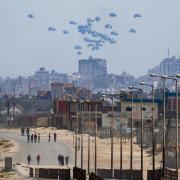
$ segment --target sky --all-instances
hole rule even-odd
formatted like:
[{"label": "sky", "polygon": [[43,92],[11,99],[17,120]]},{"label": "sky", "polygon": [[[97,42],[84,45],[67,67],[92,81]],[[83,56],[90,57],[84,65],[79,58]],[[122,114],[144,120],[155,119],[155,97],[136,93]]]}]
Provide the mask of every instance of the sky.
[{"label": "sky", "polygon": [[[5,77],[7,76],[14,77],[21,75],[27,76],[33,74],[40,66],[44,66],[49,70],[53,69],[59,72],[71,74],[78,71],[78,60],[88,58],[89,56],[106,59],[108,66],[108,73],[120,74],[125,71],[133,75],[138,76],[146,74],[147,70],[159,64],[167,55],[168,47],[170,50],[170,55],[180,56],[180,42],[179,38],[180,28],[180,13],[179,9],[180,5],[180,0],[12,0],[0,0],[0,76]],[[101,31],[104,24],[108,22],[112,24],[114,29],[119,33],[116,44],[106,45],[98,51],[92,51],[85,47],[82,41],[83,37],[77,31],[77,29],[69,25],[69,20],[73,20],[83,25],[89,17],[93,18],[97,16],[101,17],[102,21],[100,22],[102,26],[97,30]],[[80,44],[84,46],[83,52],[81,56],[77,55],[74,49],[75,44]],[[117,18],[111,18],[107,15],[112,12],[116,12]],[[56,28],[56,32],[49,32],[47,28],[51,26]],[[142,14],[141,18],[135,18],[132,16],[136,13]],[[135,28],[138,33],[130,33],[129,28]],[[61,34],[64,29],[69,31],[68,35]],[[27,18],[28,14],[33,14],[34,18],[31,19]]]}]

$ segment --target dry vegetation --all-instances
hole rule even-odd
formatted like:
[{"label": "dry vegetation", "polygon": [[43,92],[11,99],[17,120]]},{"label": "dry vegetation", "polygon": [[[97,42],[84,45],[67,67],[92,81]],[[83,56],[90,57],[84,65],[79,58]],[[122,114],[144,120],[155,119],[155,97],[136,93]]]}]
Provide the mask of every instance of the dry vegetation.
[{"label": "dry vegetation", "polygon": [[[11,151],[14,146],[12,142],[6,139],[0,139],[0,152],[1,158],[5,158],[4,157],[8,152],[12,152]],[[1,171],[0,172],[0,180],[7,180],[12,179],[10,180],[15,180],[15,172],[7,172],[3,170]],[[0,164],[0,168],[3,169],[3,163],[4,165],[3,160]]]},{"label": "dry vegetation", "polygon": [[0,154],[2,154],[2,153],[10,151],[13,146],[13,142],[12,144],[9,140],[4,139],[0,139]]},{"label": "dry vegetation", "polygon": [[15,172],[2,172],[4,171],[0,172],[0,180],[7,180],[5,179],[11,180],[9,179],[13,180],[15,177]]}]

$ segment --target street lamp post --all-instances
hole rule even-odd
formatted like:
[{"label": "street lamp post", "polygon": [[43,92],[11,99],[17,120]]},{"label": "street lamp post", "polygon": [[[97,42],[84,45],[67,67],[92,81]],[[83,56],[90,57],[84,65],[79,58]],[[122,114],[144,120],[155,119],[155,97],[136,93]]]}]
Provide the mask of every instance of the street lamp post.
[{"label": "street lamp post", "polygon": [[[114,99],[113,95],[115,94],[112,93],[111,95],[113,96],[107,98],[111,99],[112,106],[111,111],[112,115],[111,122],[111,128],[110,126],[111,133],[110,131],[111,135],[111,177],[114,178],[114,158],[113,154],[114,148]],[[106,99],[107,97],[107,95],[102,95],[103,100],[105,96]]]},{"label": "street lamp post", "polygon": [[131,121],[130,125],[131,129],[131,133],[129,134],[131,134],[130,143],[130,168],[131,180],[133,179],[133,171],[132,173],[133,169],[133,93],[131,85],[129,88],[131,91]]},{"label": "street lamp post", "polygon": [[80,102],[81,106],[81,169],[83,169],[83,120],[84,116],[83,118],[84,103],[83,101]]},{"label": "street lamp post", "polygon": [[178,131],[179,126],[178,117],[179,119],[178,114],[179,113],[178,106],[179,106],[178,103],[178,82],[176,79],[175,83],[176,81],[176,171],[178,174],[178,170],[179,166],[178,168],[178,163],[179,153],[178,155],[179,151],[179,147],[177,146],[179,146],[178,139],[178,133],[179,129]]},{"label": "street lamp post", "polygon": [[144,129],[143,125],[144,127],[143,116],[143,89],[139,88],[138,88],[131,86],[131,89],[137,90],[141,92],[141,108],[140,106],[141,112],[140,110],[141,114],[141,179],[143,180],[143,141],[144,133]]},{"label": "street lamp post", "polygon": [[77,140],[78,126],[78,115],[79,107],[79,103],[78,98],[75,102],[77,103],[76,117],[75,128],[75,167],[77,167]]},{"label": "street lamp post", "polygon": [[144,86],[148,86],[152,88],[152,165],[154,180],[155,178],[155,135],[154,130],[155,126],[154,117],[154,112],[155,108],[154,103],[154,85],[148,84],[144,82],[140,82],[139,84]]},{"label": "street lamp post", "polygon": [[97,116],[98,106],[98,102],[95,102],[95,174],[97,174]]},{"label": "street lamp post", "polygon": [[[179,141],[178,143],[179,139],[178,135],[179,137],[178,133],[179,135],[179,119],[178,121],[179,116],[178,118],[179,112],[179,111],[178,107],[179,109],[178,105],[179,107],[178,100],[179,102],[178,91],[178,80],[176,79],[174,79],[176,83],[176,170],[178,174],[179,162],[178,163],[179,154]],[[180,74],[176,74],[176,77],[179,78],[180,78]]]},{"label": "street lamp post", "polygon": [[123,91],[120,91],[120,105],[121,109],[120,120],[120,166],[121,176],[122,174],[122,167],[123,169],[122,164],[122,157],[123,153],[122,152],[123,148],[122,141],[122,127],[123,119],[122,121],[123,116],[122,111],[122,106],[123,102],[122,104],[123,98]]},{"label": "street lamp post", "polygon": [[[164,77],[164,81],[163,82],[165,81],[165,78],[173,80],[175,83],[176,98],[176,164],[175,162],[176,166],[176,170],[178,173],[178,80],[176,78],[169,76],[162,76]],[[176,77],[179,78],[180,78],[180,74],[177,74]],[[165,84],[164,82],[163,84]]]},{"label": "street lamp post", "polygon": [[113,97],[111,98],[112,102],[112,113],[111,128],[111,173],[113,179],[114,177],[114,163],[113,165],[114,161],[114,155],[113,157],[114,148],[114,98]]},{"label": "street lamp post", "polygon": [[[110,94],[113,96],[109,97],[108,98],[111,99],[112,106],[111,111],[112,115],[111,122],[111,129],[110,127],[111,133],[110,131],[111,135],[111,177],[114,178],[114,158],[113,154],[114,148],[114,99],[113,95],[115,94]],[[106,97],[107,99],[107,96],[108,95],[104,95],[102,96],[103,98]]]},{"label": "street lamp post", "polygon": [[163,117],[163,153],[162,151],[163,155],[162,154],[163,158],[163,175],[164,177],[166,163],[166,159],[165,144],[165,137],[166,133],[165,135],[166,127],[166,96],[165,92],[166,94],[165,89],[165,80],[169,78],[168,76],[164,75],[162,75],[150,74],[150,77],[154,77],[161,78],[161,79],[163,82],[163,112],[164,110]]},{"label": "street lamp post", "polygon": [[88,123],[88,132],[89,130],[88,135],[88,174],[90,174],[90,129],[91,115],[91,101],[90,100],[86,100],[86,101],[88,104],[88,110],[89,114]]},{"label": "street lamp post", "polygon": [[120,123],[120,171],[122,176],[123,166],[122,164],[123,150],[122,136],[122,132],[123,118],[123,111],[122,113],[123,109],[123,97],[124,95],[129,93],[129,91],[124,90],[120,90],[120,104],[121,108]]},{"label": "street lamp post", "polygon": [[165,89],[165,78],[162,78],[163,82],[163,100],[164,98],[163,105],[163,112],[164,110],[163,117],[163,175],[164,177],[165,167],[166,162],[165,149],[165,138],[166,124],[166,104]]}]

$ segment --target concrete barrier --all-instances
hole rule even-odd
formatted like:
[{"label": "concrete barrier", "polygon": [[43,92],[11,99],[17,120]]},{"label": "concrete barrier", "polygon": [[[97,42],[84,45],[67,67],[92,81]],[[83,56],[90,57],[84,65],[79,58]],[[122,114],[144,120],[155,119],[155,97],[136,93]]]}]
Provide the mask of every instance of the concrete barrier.
[{"label": "concrete barrier", "polygon": [[103,178],[111,178],[112,177],[111,173],[111,169],[97,169],[97,175]]},{"label": "concrete barrier", "polygon": [[102,180],[104,179],[96,175],[92,172],[91,171],[89,178],[89,180]]},{"label": "concrete barrier", "polygon": [[[117,179],[131,179],[130,173],[131,174],[129,169],[125,170],[122,170],[122,172],[118,169],[114,169],[114,178]],[[100,176],[102,178],[107,178],[111,179],[112,178],[111,173],[111,169],[97,169],[97,173],[99,177]],[[141,176],[141,170],[133,170],[132,172],[133,180],[139,180]]]},{"label": "concrete barrier", "polygon": [[[34,166],[36,167],[30,167],[30,177],[40,178],[49,179],[58,179],[58,178],[62,180],[70,180],[70,168],[62,167],[64,168],[55,168],[57,167],[50,168],[44,167],[40,167]],[[34,174],[32,173],[35,172]]]},{"label": "concrete barrier", "polygon": [[178,173],[175,171],[169,169],[165,169],[164,175],[163,176],[163,171],[162,169],[159,169],[155,170],[155,175],[154,175],[152,170],[148,170],[147,173],[147,180],[162,180],[160,179],[165,180],[178,180]]},{"label": "concrete barrier", "polygon": [[86,180],[86,170],[76,167],[74,167],[73,170],[73,178],[79,180]]},{"label": "concrete barrier", "polygon": [[34,177],[33,167],[32,169],[30,166],[29,171],[30,177]]},{"label": "concrete barrier", "polygon": [[[131,175],[130,177],[131,174],[131,171],[129,169],[125,170],[122,170],[122,171],[118,169],[115,169],[114,172],[114,177],[117,179],[131,179]],[[137,180],[141,179],[141,170],[133,170],[132,173],[133,180]]]}]

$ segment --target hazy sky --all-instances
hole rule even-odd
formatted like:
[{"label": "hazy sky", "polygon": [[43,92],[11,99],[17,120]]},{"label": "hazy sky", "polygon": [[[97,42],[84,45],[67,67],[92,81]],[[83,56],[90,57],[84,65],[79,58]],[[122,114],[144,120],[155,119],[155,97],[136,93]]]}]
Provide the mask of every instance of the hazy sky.
[{"label": "hazy sky", "polygon": [[[78,71],[78,59],[87,58],[90,56],[107,59],[108,65],[108,72],[119,74],[123,71],[136,75],[141,75],[146,73],[148,69],[158,65],[161,60],[167,56],[167,49],[170,48],[171,55],[180,55],[180,0],[0,0],[0,76],[9,76],[13,77],[19,75],[30,75],[41,66],[45,66],[48,69],[54,69],[59,72],[64,72],[70,73]],[[94,17],[99,15],[102,19],[102,26],[107,22],[112,22],[114,29],[118,31],[119,35],[117,44],[113,45],[107,45],[99,51],[92,52],[86,48],[83,52],[82,56],[77,55],[73,48],[77,44],[82,44],[82,36],[78,34],[76,29],[69,25],[69,19],[83,24],[88,17]],[[58,30],[55,32],[47,32],[48,26],[54,26]],[[107,16],[111,12],[116,12],[117,17],[113,19]],[[133,18],[134,13],[138,13],[142,14],[142,18],[136,19]],[[71,32],[66,36],[61,33],[63,29],[67,29]],[[127,31],[131,28],[135,28],[138,33],[132,34]],[[33,14],[35,17],[31,19],[26,18],[28,14]]]}]

